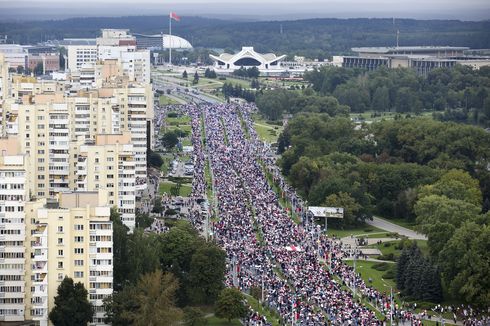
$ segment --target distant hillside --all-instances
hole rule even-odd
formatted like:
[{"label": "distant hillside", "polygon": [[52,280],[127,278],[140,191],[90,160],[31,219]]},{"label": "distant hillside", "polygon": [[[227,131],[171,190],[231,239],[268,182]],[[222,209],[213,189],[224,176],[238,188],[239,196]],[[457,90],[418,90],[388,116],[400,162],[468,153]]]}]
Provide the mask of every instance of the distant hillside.
[{"label": "distant hillside", "polygon": [[[473,48],[490,48],[490,21],[471,22],[451,20],[429,20],[397,19],[395,28],[392,19],[314,19],[287,21],[249,22],[236,22],[198,17],[183,17],[182,21],[174,24],[174,34],[187,38],[196,47],[239,49],[242,45],[252,45],[259,51],[273,51],[278,53],[297,54],[319,57],[350,52],[350,47],[361,46],[384,46],[395,45],[395,29],[400,30],[400,45],[440,45],[467,46]],[[95,37],[101,28],[127,28],[134,32],[145,33],[153,33],[168,32],[168,18],[163,16],[130,16],[132,17],[88,18],[76,18],[63,20],[41,21],[17,23],[0,23],[0,34],[7,34],[12,41],[23,43],[31,43],[49,39],[60,39],[64,37]]]}]

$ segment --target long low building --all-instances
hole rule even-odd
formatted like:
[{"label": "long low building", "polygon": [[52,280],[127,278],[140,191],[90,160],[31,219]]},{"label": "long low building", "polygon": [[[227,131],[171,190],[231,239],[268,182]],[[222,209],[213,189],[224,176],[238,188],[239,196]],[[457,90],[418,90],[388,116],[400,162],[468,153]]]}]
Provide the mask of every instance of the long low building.
[{"label": "long low building", "polygon": [[357,52],[359,56],[345,56],[340,58],[341,66],[349,68],[359,68],[369,70],[374,70],[381,67],[396,68],[411,68],[421,75],[427,75],[431,70],[439,68],[451,68],[458,64],[467,65],[477,69],[481,67],[490,65],[490,57],[468,57],[463,54],[470,48],[466,47],[436,46],[412,46],[410,47],[374,47],[352,48],[352,52]]}]

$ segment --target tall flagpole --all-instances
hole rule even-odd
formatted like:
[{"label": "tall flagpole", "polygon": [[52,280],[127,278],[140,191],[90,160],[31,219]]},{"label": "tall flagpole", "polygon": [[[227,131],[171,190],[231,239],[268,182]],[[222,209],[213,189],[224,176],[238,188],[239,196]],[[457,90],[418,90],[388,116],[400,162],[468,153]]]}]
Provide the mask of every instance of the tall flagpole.
[{"label": "tall flagpole", "polygon": [[172,15],[170,12],[169,19],[169,66],[173,65],[172,64],[172,34],[171,23],[172,19],[171,15]]}]

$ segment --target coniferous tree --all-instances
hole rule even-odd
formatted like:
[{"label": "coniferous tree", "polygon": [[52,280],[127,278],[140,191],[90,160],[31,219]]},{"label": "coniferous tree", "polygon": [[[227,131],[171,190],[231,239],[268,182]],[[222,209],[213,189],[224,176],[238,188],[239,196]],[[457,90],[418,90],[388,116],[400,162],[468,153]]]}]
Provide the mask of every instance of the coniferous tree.
[{"label": "coniferous tree", "polygon": [[88,300],[88,293],[83,284],[79,282],[75,284],[71,278],[65,277],[58,287],[57,291],[57,295],[54,299],[55,305],[49,314],[49,318],[55,326],[85,326],[92,320],[93,308],[91,304]]}]

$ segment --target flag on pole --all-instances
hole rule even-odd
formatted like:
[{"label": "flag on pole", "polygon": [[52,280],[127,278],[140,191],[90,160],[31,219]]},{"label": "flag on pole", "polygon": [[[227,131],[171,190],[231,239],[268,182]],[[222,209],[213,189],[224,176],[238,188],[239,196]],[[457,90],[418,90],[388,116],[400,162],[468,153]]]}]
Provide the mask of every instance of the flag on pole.
[{"label": "flag on pole", "polygon": [[173,19],[178,22],[180,21],[180,16],[179,16],[173,12],[170,12],[170,18]]}]

